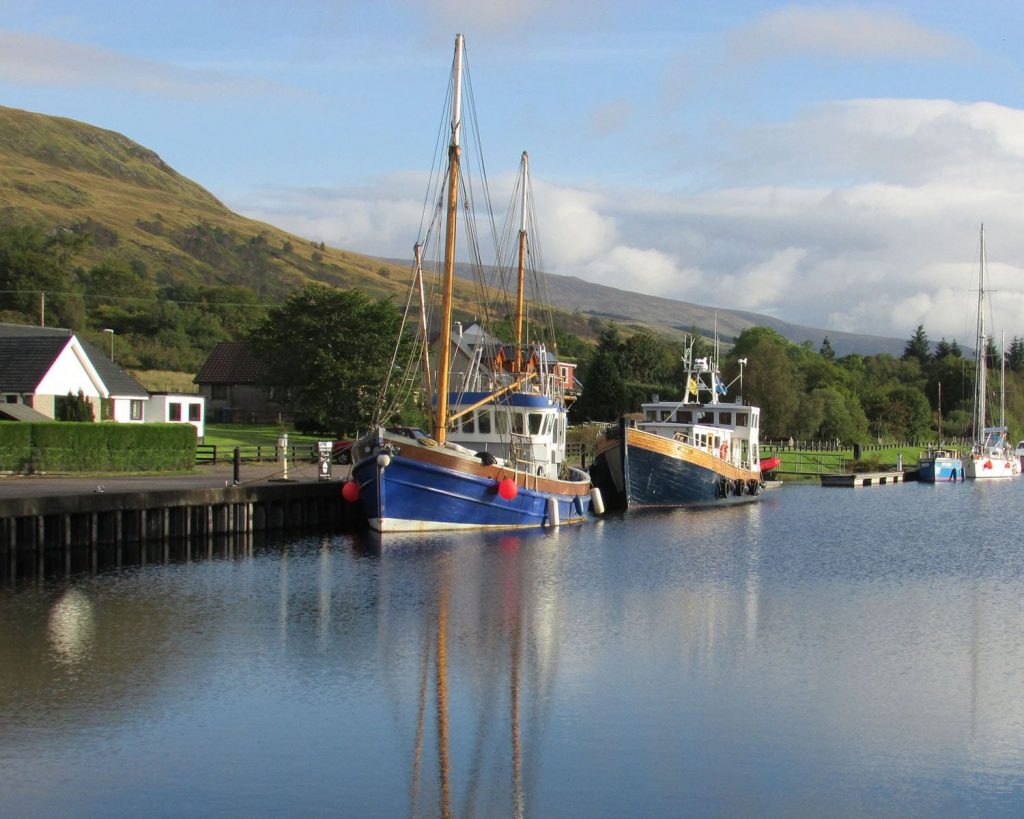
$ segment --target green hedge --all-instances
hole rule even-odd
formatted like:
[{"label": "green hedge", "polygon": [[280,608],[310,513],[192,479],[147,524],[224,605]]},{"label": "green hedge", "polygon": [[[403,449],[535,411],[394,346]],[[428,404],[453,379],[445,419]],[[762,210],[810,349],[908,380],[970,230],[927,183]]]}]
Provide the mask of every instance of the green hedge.
[{"label": "green hedge", "polygon": [[69,422],[0,422],[0,470],[23,473],[40,472],[117,471],[155,471],[190,469],[195,463],[196,431],[191,424],[144,424]]}]

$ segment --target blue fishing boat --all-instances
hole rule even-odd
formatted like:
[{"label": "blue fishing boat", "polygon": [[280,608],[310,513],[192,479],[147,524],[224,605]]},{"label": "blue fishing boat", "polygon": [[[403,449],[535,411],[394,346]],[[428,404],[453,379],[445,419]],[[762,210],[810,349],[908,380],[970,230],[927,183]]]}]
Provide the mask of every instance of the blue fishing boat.
[{"label": "blue fishing boat", "polygon": [[[479,528],[524,528],[584,522],[593,503],[589,474],[566,463],[566,383],[557,365],[557,357],[542,341],[528,337],[525,316],[527,261],[537,256],[532,247],[532,216],[527,153],[523,153],[509,224],[520,226],[508,244],[516,257],[514,343],[502,344],[475,323],[468,333],[452,317],[457,212],[463,207],[462,150],[463,37],[457,35],[451,83],[451,112],[447,170],[433,213],[445,215],[443,229],[426,231],[436,239],[443,235],[443,256],[439,254],[441,305],[435,344],[428,330],[422,243],[417,243],[412,293],[420,294],[419,344],[411,345],[418,353],[421,385],[430,397],[431,430],[387,424],[387,401],[378,404],[379,423],[353,445],[353,477],[342,490],[347,501],[361,503],[370,527],[379,532],[420,531]],[[431,367],[431,348],[438,354],[436,370]],[[411,366],[402,382],[411,380]],[[387,384],[381,397],[390,396]]]},{"label": "blue fishing boat", "polygon": [[[743,403],[741,398],[732,403],[722,400],[727,391],[714,360],[692,357],[692,345],[686,351],[687,375],[683,400],[655,400],[641,405],[643,419],[635,422],[622,418],[618,425],[609,428],[597,443],[591,471],[592,479],[609,508],[668,507],[746,503],[757,500],[764,486],[759,448],[759,408]],[[765,467],[779,466],[768,462]]]},{"label": "blue fishing boat", "polygon": [[918,481],[923,482],[955,482],[964,478],[962,458],[953,450],[937,449],[930,449],[927,453],[920,456],[917,467]]}]

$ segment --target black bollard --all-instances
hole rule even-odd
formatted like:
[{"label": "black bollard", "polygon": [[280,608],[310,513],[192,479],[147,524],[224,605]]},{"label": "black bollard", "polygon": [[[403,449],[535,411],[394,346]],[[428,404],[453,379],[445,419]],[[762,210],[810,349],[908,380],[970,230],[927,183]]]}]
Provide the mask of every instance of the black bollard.
[{"label": "black bollard", "polygon": [[235,447],[233,455],[233,481],[234,485],[238,485],[240,481],[240,468],[241,460],[239,447]]}]

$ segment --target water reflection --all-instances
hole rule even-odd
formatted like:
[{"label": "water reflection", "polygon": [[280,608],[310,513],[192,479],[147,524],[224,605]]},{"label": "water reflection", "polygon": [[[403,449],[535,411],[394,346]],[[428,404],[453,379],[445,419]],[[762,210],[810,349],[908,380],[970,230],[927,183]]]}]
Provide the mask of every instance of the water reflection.
[{"label": "water reflection", "polygon": [[54,603],[49,616],[48,635],[53,654],[60,663],[69,666],[74,666],[87,659],[91,651],[94,628],[94,619],[92,605],[88,597],[78,589],[70,588]]},{"label": "water reflection", "polygon": [[[60,577],[22,578],[0,593],[0,766],[10,771],[0,813],[74,812],[82,793],[99,794],[92,813],[149,814],[157,796],[174,791],[176,813],[241,815],[329,813],[340,804],[349,815],[572,816],[696,814],[816,815],[1012,813],[1024,800],[1024,556],[999,519],[985,511],[1015,504],[1017,484],[1000,491],[900,486],[863,494],[795,488],[769,493],[761,503],[727,510],[626,515],[554,532],[310,538],[148,554],[153,560]],[[109,780],[110,765],[160,758],[160,768],[140,770],[131,786]]]}]

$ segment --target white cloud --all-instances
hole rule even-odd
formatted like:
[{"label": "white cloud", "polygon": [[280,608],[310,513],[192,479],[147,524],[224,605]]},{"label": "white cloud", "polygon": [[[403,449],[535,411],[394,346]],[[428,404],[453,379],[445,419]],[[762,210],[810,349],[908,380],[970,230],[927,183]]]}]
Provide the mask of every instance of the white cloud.
[{"label": "white cloud", "polygon": [[159,96],[185,98],[264,93],[275,88],[274,84],[208,70],[193,70],[137,57],[116,51],[28,33],[0,31],[0,81],[18,85],[70,88],[99,87]]},{"label": "white cloud", "polygon": [[766,14],[749,26],[734,31],[726,38],[731,51],[737,58],[748,60],[776,59],[797,54],[806,54],[846,58],[939,59],[966,51],[966,45],[948,34],[929,29],[896,12],[852,6],[834,7],[792,5]]}]

